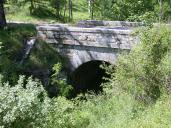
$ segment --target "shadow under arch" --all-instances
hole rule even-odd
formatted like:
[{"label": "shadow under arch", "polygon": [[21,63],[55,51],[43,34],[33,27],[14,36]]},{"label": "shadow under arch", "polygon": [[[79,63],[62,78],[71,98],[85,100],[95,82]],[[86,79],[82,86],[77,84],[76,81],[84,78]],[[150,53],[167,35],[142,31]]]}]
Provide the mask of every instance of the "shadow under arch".
[{"label": "shadow under arch", "polygon": [[76,70],[71,73],[70,77],[69,82],[73,87],[73,91],[71,95],[71,97],[75,97],[80,93],[86,93],[88,91],[92,91],[98,94],[98,93],[102,91],[102,87],[100,86],[103,82],[107,82],[102,78],[105,77],[110,77],[110,76],[106,74],[105,69],[103,69],[99,66],[103,64],[108,65],[112,65],[108,62],[107,62],[99,60],[93,60],[91,61],[86,62],[79,66]]}]

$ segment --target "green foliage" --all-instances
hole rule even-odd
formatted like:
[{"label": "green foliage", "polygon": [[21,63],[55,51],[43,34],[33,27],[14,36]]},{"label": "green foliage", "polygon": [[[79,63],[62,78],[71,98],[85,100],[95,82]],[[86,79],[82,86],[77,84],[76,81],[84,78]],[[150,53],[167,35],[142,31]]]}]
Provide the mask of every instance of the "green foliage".
[{"label": "green foliage", "polygon": [[32,49],[30,54],[24,64],[23,64],[25,71],[42,70],[51,70],[54,64],[58,62],[62,63],[63,62],[60,56],[56,50],[55,47],[52,46],[41,40],[37,40],[33,48]]},{"label": "green foliage", "polygon": [[[138,32],[141,43],[132,50],[129,55],[125,54],[120,57],[116,67],[110,66],[106,69],[107,74],[111,74],[111,77],[107,83],[104,83],[103,93],[98,95],[92,94],[87,94],[84,96],[79,96],[74,99],[69,100],[62,96],[51,99],[48,98],[46,93],[40,83],[29,78],[27,79],[21,76],[17,84],[14,86],[7,83],[0,82],[0,126],[16,128],[24,127],[59,128],[109,128],[126,128],[129,126],[130,128],[149,127],[170,127],[171,125],[170,121],[171,111],[170,98],[171,67],[170,65],[171,61],[170,57],[171,53],[171,29],[164,27],[158,28],[144,28],[139,32]],[[61,69],[62,67],[60,63],[56,63],[53,68],[54,73],[52,76],[52,83],[56,85],[60,90],[61,95],[68,95],[68,86],[62,74]]]},{"label": "green foliage", "polygon": [[51,80],[52,81],[51,84],[56,86],[59,91],[58,92],[60,96],[64,96],[67,97],[69,96],[72,89],[73,89],[71,85],[68,85],[65,78],[67,76],[63,76],[65,75],[61,73],[62,65],[59,63],[58,63],[54,65],[52,69],[54,73],[53,75],[52,73]]},{"label": "green foliage", "polygon": [[1,78],[0,81],[0,105],[1,103],[0,110],[0,126],[6,127],[10,128],[11,127],[16,128],[20,128],[27,127],[25,128],[34,127],[41,127],[45,124],[43,124],[43,120],[45,119],[45,115],[47,114],[50,103],[50,101],[47,95],[42,86],[39,82],[33,80],[31,77],[27,79],[23,76],[20,76],[20,77],[17,84],[13,86],[8,84],[9,83],[2,83]]},{"label": "green foliage", "polygon": [[101,19],[120,20],[120,21],[125,20],[134,21],[157,22],[161,17],[162,21],[168,21],[170,17],[170,8],[171,10],[170,1],[168,0],[166,0],[162,2],[162,10],[158,1],[148,0],[126,0],[106,0],[100,1],[102,0],[97,0],[95,1],[94,2],[94,6],[95,18]]},{"label": "green foliage", "polygon": [[106,94],[106,95],[92,96],[91,95],[87,97],[88,101],[86,102],[80,102],[80,109],[79,111],[80,115],[86,114],[88,122],[86,127],[90,128],[94,127],[103,128],[114,127],[111,125],[114,125],[116,127],[124,127],[125,123],[125,120],[128,120],[127,121],[134,117],[135,111],[136,101],[135,103],[131,96],[123,92],[118,91],[120,90],[115,90],[116,92],[111,95]]},{"label": "green foliage", "polygon": [[[60,63],[54,65],[52,79],[52,84],[58,86],[60,97],[49,99],[41,84],[37,81],[32,79],[31,77],[27,79],[22,76],[18,79],[18,75],[20,72],[18,65],[15,58],[18,54],[17,53],[23,46],[21,42],[26,37],[35,35],[34,27],[16,27],[12,26],[6,30],[0,31],[0,42],[3,42],[3,48],[0,44],[0,75],[0,88],[0,127],[3,126],[9,128],[37,127],[46,128],[90,128],[124,128],[155,127],[171,127],[171,102],[170,89],[171,81],[171,32],[170,28],[162,27],[154,28],[150,29],[144,28],[138,33],[141,43],[132,50],[129,55],[125,54],[120,57],[116,67],[110,66],[106,69],[107,73],[111,75],[110,81],[104,84],[104,92],[98,95],[92,94],[86,94],[86,96],[79,96],[75,99],[69,100],[64,97],[68,95],[71,89],[71,86],[67,85],[61,70],[62,67]],[[148,3],[154,3],[156,7],[157,5],[154,1],[134,1],[128,0],[130,1],[119,1],[114,2],[114,8],[112,1],[107,0],[103,1],[99,1],[100,5],[96,4],[96,7],[101,7],[103,8],[96,12],[101,18],[126,19],[142,21],[149,23],[155,18],[156,14],[153,10],[155,9]],[[43,44],[38,44],[29,58],[28,62],[25,66],[36,64],[34,68],[30,66],[30,68],[35,69],[38,67],[47,68],[53,64],[56,60],[54,61],[53,50],[52,48]],[[110,12],[110,9],[114,9],[116,16]],[[43,57],[43,52],[48,53],[47,57]],[[15,80],[19,80],[16,84],[13,84]],[[39,54],[37,47],[42,52]],[[143,11],[148,7],[147,12]],[[10,82],[3,83],[4,80]],[[138,9],[140,9],[143,13],[139,12]],[[103,13],[99,12],[104,9]],[[153,11],[150,10],[151,6]]]},{"label": "green foliage", "polygon": [[97,14],[95,15],[102,17],[100,18],[105,19],[120,20],[125,20],[129,18],[131,16],[136,16],[134,15],[140,16],[146,12],[152,11],[154,7],[152,1],[150,0],[148,2],[144,0],[138,0],[140,1],[134,0],[116,0],[118,1],[110,0],[104,0],[102,1],[99,0],[95,1],[95,10]]},{"label": "green foliage", "polygon": [[20,72],[22,67],[17,63],[17,59],[20,54],[21,54],[21,50],[23,47],[24,42],[23,44],[25,38],[32,36],[33,36],[36,34],[35,29],[33,25],[20,25],[14,24],[16,25],[10,25],[7,29],[3,30],[0,31],[0,42],[2,42],[3,47],[1,48],[1,52],[0,57],[1,55],[0,68],[0,73],[3,74],[5,82],[6,81],[8,80],[11,83],[15,83],[18,79],[18,75],[22,73]]},{"label": "green foliage", "polygon": [[155,105],[149,107],[134,120],[128,123],[128,125],[132,128],[137,128],[141,127],[148,128],[159,128],[163,127],[167,128],[171,127],[171,124],[169,120],[171,119],[171,108],[170,103],[171,99],[170,99],[171,97],[170,96],[167,96],[163,97],[159,100],[157,101]]},{"label": "green foliage", "polygon": [[0,57],[0,72],[4,77],[3,76],[4,81],[8,81],[12,85],[16,83],[20,74],[29,75],[31,75],[32,72],[35,76],[34,72],[45,71],[51,70],[54,64],[58,62],[62,62],[60,57],[56,51],[54,47],[40,40],[37,40],[33,48],[32,49],[30,54],[26,60],[21,66],[20,62],[22,58],[24,46],[28,38],[36,36],[36,31],[34,26],[30,24],[10,24],[8,28],[5,30],[1,30],[0,33],[0,42],[2,42],[3,47],[1,48]]},{"label": "green foliage", "polygon": [[[24,18],[21,20],[24,20],[26,18],[25,16],[28,15],[27,18],[30,18],[28,19],[39,21],[43,19],[44,20],[52,21],[56,20],[64,22],[68,21],[69,13],[69,2],[66,0],[31,0],[18,0],[14,2],[13,0],[9,0],[6,5],[7,9],[7,14],[11,15],[9,17],[15,18],[15,17],[12,16],[16,14],[16,18],[17,16],[18,17],[17,15],[23,15],[19,18]],[[14,9],[12,8],[16,6],[17,7],[17,11],[13,11]],[[23,11],[19,13],[18,13],[19,11]],[[22,16],[24,15],[24,17]],[[27,19],[26,21],[28,21]]]},{"label": "green foliage", "polygon": [[68,100],[63,97],[59,97],[51,99],[48,98],[46,93],[39,82],[36,81],[31,78],[25,79],[22,75],[19,80],[17,85],[11,87],[8,83],[4,83],[0,82],[0,104],[1,102],[0,111],[0,126],[11,128],[21,128],[25,127],[28,128],[32,127],[49,128],[95,128],[126,128],[129,126],[130,128],[149,127],[171,127],[170,118],[171,112],[170,95],[165,95],[160,98],[155,104],[146,107],[135,99],[131,94],[129,94],[116,86],[111,90],[98,95],[90,94],[85,95],[84,97],[80,96],[72,100]]},{"label": "green foliage", "polygon": [[[169,22],[171,17],[171,11],[170,0],[162,0],[162,2],[160,6],[160,1],[152,0],[97,0],[89,0],[93,2],[92,3],[89,7],[88,0],[72,0],[73,20],[75,21],[91,19],[91,17],[92,13],[88,11],[93,11],[94,17],[94,19],[111,20],[117,20],[124,21],[122,20],[135,21],[141,21],[146,23],[156,22],[160,21]],[[51,22],[61,21],[64,22],[69,22],[68,17],[69,19],[69,11],[70,9],[69,4],[69,0],[48,0],[50,1],[44,0],[18,0],[14,2],[13,0],[8,0],[6,7],[9,14],[7,17],[10,18],[10,17],[15,20],[21,20],[28,21],[28,19],[33,22],[38,22],[41,20]],[[19,12],[19,10],[21,11],[23,12]]]},{"label": "green foliage", "polygon": [[72,113],[74,109],[75,105],[70,101],[63,97],[59,97],[55,99],[53,99],[51,110],[49,113],[48,117],[47,115],[48,120],[47,125],[49,128],[57,128],[55,127],[62,128],[67,128],[72,127],[72,117],[73,113]]},{"label": "green foliage", "polygon": [[129,21],[133,21],[142,22],[144,23],[144,25],[148,26],[152,26],[152,25],[156,20],[157,22],[157,16],[154,12],[150,11],[152,12],[145,12],[144,14],[140,15],[136,15],[136,14],[132,16],[130,16],[126,19]]},{"label": "green foliage", "polygon": [[158,28],[146,29],[140,31],[139,36],[141,43],[132,50],[129,55],[121,55],[121,56],[117,64],[116,71],[112,76],[113,81],[110,82],[114,86],[118,86],[125,90],[126,90],[132,94],[136,98],[147,103],[147,102],[151,102],[154,101],[162,95],[162,94],[170,91],[169,87],[171,75],[170,76],[170,71],[169,66],[171,62],[169,58],[169,56],[171,52],[171,44],[170,46],[171,38],[171,31],[169,28],[163,27]]},{"label": "green foliage", "polygon": [[[77,99],[70,101],[62,97],[59,97],[53,100],[53,104],[50,112],[48,116],[48,120],[47,125],[49,128],[70,128],[74,127],[75,128],[92,128],[96,127],[97,128],[127,128],[129,125],[129,128],[150,127],[148,128],[163,127],[171,127],[170,119],[171,111],[170,100],[170,96],[166,95],[161,98],[154,104],[147,107],[142,104],[138,102],[129,94],[118,88],[114,88],[113,92],[105,92],[106,94],[95,95],[93,94],[86,95],[86,97],[77,97]],[[83,98],[87,100],[79,100]]]}]

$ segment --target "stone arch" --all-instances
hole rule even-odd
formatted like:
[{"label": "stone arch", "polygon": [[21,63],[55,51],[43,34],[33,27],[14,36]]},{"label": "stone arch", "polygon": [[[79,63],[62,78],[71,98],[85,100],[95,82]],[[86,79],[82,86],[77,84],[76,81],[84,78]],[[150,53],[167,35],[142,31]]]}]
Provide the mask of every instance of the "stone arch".
[{"label": "stone arch", "polygon": [[105,76],[107,77],[107,74],[106,74],[104,69],[100,68],[100,65],[104,63],[108,65],[111,63],[100,60],[92,60],[87,62],[86,62],[82,64],[76,69],[71,73],[70,80],[69,80],[71,85],[73,86],[74,90],[72,94],[74,96],[75,96],[79,93],[84,93],[88,91],[92,91],[96,93],[102,91],[102,87],[100,85],[106,81],[102,78]]},{"label": "stone arch", "polygon": [[103,49],[103,48],[99,50],[98,47],[97,49],[89,50],[77,50],[75,49],[71,51],[70,49],[69,53],[70,53],[69,55],[71,56],[66,56],[67,60],[68,60],[65,66],[70,72],[73,72],[74,71],[83,64],[91,61],[101,61],[109,63],[113,65],[115,65],[116,62],[118,57],[119,53],[116,49],[116,52],[115,49]]}]

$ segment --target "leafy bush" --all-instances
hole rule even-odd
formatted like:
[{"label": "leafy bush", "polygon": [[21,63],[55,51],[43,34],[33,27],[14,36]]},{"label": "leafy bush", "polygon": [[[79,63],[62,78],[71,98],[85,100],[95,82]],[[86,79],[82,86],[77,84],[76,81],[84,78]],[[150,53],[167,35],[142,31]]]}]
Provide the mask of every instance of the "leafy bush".
[{"label": "leafy bush", "polygon": [[126,19],[129,21],[133,21],[142,22],[145,24],[143,25],[151,26],[152,26],[152,24],[158,20],[156,20],[157,18],[156,19],[157,15],[153,12],[152,11],[150,12],[145,12],[145,13],[141,15],[136,15],[130,16]]},{"label": "leafy bush", "polygon": [[45,115],[47,114],[50,103],[50,101],[45,92],[42,86],[39,82],[33,80],[31,77],[27,79],[26,80],[24,76],[20,76],[20,78],[15,86],[11,86],[7,83],[2,83],[1,81],[2,77],[1,76],[0,83],[0,126],[6,127],[10,128],[11,127],[16,128],[20,128],[27,127],[25,128],[36,127],[42,127],[44,124]]},{"label": "leafy bush", "polygon": [[62,97],[58,97],[58,98],[53,99],[52,108],[51,106],[51,111],[50,111],[48,116],[47,117],[48,123],[47,121],[47,126],[50,128],[57,128],[55,127],[62,128],[67,128],[72,127],[72,121],[73,111],[75,106],[73,102],[66,99],[67,98]]},{"label": "leafy bush", "polygon": [[[67,100],[63,97],[59,97],[53,100],[52,110],[49,113],[47,126],[50,128],[57,128],[55,127],[62,128],[90,128],[94,128],[94,127],[98,128],[102,128],[107,127],[105,128],[111,127],[115,124],[116,127],[121,127],[126,126],[125,122],[127,121],[131,121],[131,120],[135,115],[139,109],[137,102],[134,100],[132,96],[126,93],[121,93],[118,89],[115,94],[111,95],[106,94],[106,95],[102,94],[98,95],[98,96],[94,94],[89,94],[84,97],[80,96],[81,97],[78,97],[72,101]],[[82,100],[85,99],[87,100]]]},{"label": "leafy bush", "polygon": [[55,85],[58,90],[57,94],[61,96],[68,97],[70,95],[72,88],[73,90],[72,86],[67,84],[67,79],[64,77],[67,77],[63,75],[61,71],[62,67],[61,63],[58,63],[54,65],[52,69],[54,73],[52,74],[51,79],[51,85]]},{"label": "leafy bush", "polygon": [[145,102],[149,102],[154,101],[163,93],[170,90],[170,77],[171,79],[170,70],[170,61],[169,56],[171,52],[171,30],[165,27],[159,27],[161,28],[156,28],[148,29],[144,29],[139,33],[139,37],[141,41],[142,42],[132,50],[129,55],[122,55],[119,60],[117,64],[116,71],[116,73],[113,73],[113,80],[111,83],[112,85],[121,87],[123,89],[128,91],[132,94],[133,94],[135,98],[139,99]]}]

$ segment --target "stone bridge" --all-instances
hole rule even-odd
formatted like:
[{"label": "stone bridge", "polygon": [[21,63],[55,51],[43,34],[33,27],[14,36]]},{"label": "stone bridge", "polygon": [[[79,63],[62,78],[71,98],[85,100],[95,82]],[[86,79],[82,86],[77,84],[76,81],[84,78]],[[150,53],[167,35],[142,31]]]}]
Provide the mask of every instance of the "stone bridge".
[{"label": "stone bridge", "polygon": [[66,58],[66,62],[64,66],[69,72],[69,84],[73,85],[75,92],[71,94],[74,96],[81,92],[85,92],[88,90],[92,90],[97,91],[101,90],[101,86],[100,86],[103,81],[103,76],[106,75],[104,70],[99,67],[104,61],[108,64],[115,64],[117,60],[119,54],[123,51],[129,51],[138,41],[137,37],[133,34],[134,28],[140,26],[140,23],[121,22],[105,21],[83,21],[78,23],[76,27],[66,26],[68,25],[41,25],[37,26],[38,36],[48,43],[49,43],[55,47],[60,55]]},{"label": "stone bridge", "polygon": [[125,50],[129,51],[132,47],[132,46],[138,42],[137,37],[133,35],[133,31],[135,27],[140,26],[140,23],[123,22],[105,21],[82,21],[78,23],[76,27],[72,27],[65,25],[41,25],[37,26],[38,34],[38,36],[47,42],[55,46],[60,54],[68,60],[65,66],[72,71],[73,71],[78,68],[78,67],[84,63],[95,60],[107,62],[111,64],[115,64],[117,60],[118,55],[121,51]]}]

